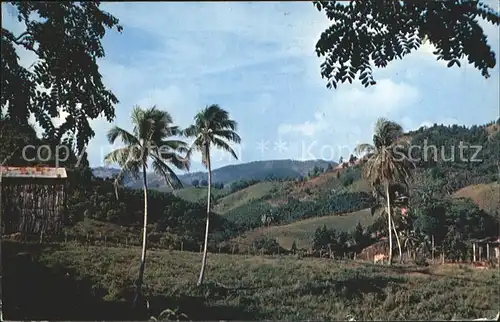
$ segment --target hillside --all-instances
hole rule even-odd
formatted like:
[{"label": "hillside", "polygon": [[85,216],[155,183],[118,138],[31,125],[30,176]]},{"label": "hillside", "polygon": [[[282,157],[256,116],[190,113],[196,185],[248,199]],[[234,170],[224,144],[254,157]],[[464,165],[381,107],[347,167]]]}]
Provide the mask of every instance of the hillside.
[{"label": "hillside", "polygon": [[[303,180],[258,183],[218,199],[214,208],[216,212],[243,228],[243,235],[238,239],[245,243],[250,242],[264,236],[276,237],[282,246],[289,247],[294,239],[306,246],[311,244],[315,229],[325,224],[330,228],[343,230],[346,226],[351,230],[358,222],[354,219],[348,226],[336,221],[350,222],[350,217],[337,218],[336,214],[345,213],[364,214],[360,210],[370,206],[371,187],[367,181],[362,178],[362,164],[354,164],[344,168],[331,169]],[[428,160],[415,155],[417,169],[414,172],[410,193],[420,193],[423,189],[432,188],[442,198],[456,191],[455,196],[467,197],[487,213],[494,216],[499,209],[499,195],[498,184],[490,183],[496,179],[496,158],[500,136],[495,123],[484,126],[467,127],[454,125],[449,127],[440,125],[420,129],[407,134],[415,145],[429,144],[446,147],[456,145],[461,140],[484,147],[479,156],[481,162],[469,163],[459,159],[454,162],[443,160],[439,154],[435,160]],[[264,214],[272,217],[272,228],[262,230],[262,221],[260,217]],[[360,215],[362,225],[369,224],[369,216]],[[431,180],[432,184],[428,183],[425,178]]]},{"label": "hillside", "polygon": [[339,215],[339,214],[321,217],[311,218],[280,226],[274,226],[262,228],[258,228],[248,232],[234,240],[237,243],[246,244],[250,244],[258,239],[266,237],[276,239],[280,246],[286,249],[290,249],[295,240],[298,248],[308,248],[312,247],[313,237],[316,229],[325,225],[329,228],[334,228],[339,231],[351,232],[359,222],[364,228],[372,223],[374,219],[371,214],[369,209],[365,209],[357,212]]},{"label": "hillside", "polygon": [[[228,238],[245,243],[249,243],[265,236],[276,238],[282,247],[289,248],[295,239],[302,248],[310,246],[316,229],[324,225],[338,230],[349,231],[359,222],[366,228],[373,220],[368,214],[366,209],[374,204],[371,188],[367,181],[362,178],[362,163],[355,162],[342,166],[334,167],[330,166],[326,171],[312,172],[307,170],[318,165],[317,161],[304,162],[285,160],[274,160],[235,165],[214,170],[214,180],[238,180],[221,188],[212,188],[213,211],[233,225],[231,229],[221,228],[226,232],[213,240],[214,245]],[[417,159],[410,193],[419,193],[428,188],[437,189],[434,193],[442,194],[438,201],[451,193],[456,197],[466,197],[471,199],[482,209],[494,217],[498,207],[498,185],[490,183],[496,178],[496,161],[495,157],[498,153],[499,128],[495,122],[486,125],[472,127],[435,125],[428,128],[421,128],[406,134],[414,145],[433,145],[445,147],[457,145],[461,141],[484,147],[478,156],[482,162],[470,163],[459,160],[452,162],[441,160],[440,154],[436,160],[428,160],[419,155],[411,155]],[[174,195],[190,202],[206,203],[206,187],[187,187],[174,192]],[[274,169],[289,169],[281,173],[292,171],[297,174],[294,180],[290,180],[268,177],[263,181],[257,180]],[[262,230],[262,215],[271,218],[271,228]],[[160,191],[168,192],[170,190],[158,186],[157,182],[151,181],[150,186]],[[197,180],[202,173],[182,175],[183,180],[190,178]],[[454,209],[465,207],[473,212],[469,205],[458,204]],[[350,214],[342,217],[338,214]]]},{"label": "hillside", "polygon": [[485,184],[469,185],[457,191],[453,194],[454,197],[458,197],[469,198],[482,209],[489,213],[494,214],[500,219],[500,182],[491,182],[493,183]]},{"label": "hillside", "polygon": [[[226,166],[212,170],[212,181],[226,184],[240,180],[265,180],[269,178],[279,179],[290,178],[292,179],[305,176],[315,167],[326,169],[329,165],[336,166],[337,163],[323,160],[309,160],[305,161],[291,160],[265,160]],[[196,172],[192,173],[179,174],[179,179],[187,186],[191,186],[194,180],[202,181],[207,179],[207,172]],[[148,173],[147,176],[150,188],[159,189],[164,191],[168,191],[162,178],[153,173]],[[97,167],[92,169],[95,176],[103,178],[110,177],[118,174],[120,169],[105,167]],[[137,188],[142,186],[142,182],[131,178],[126,178],[124,181],[128,187]]]},{"label": "hillside", "polygon": [[237,208],[255,200],[259,200],[267,196],[273,195],[276,196],[276,192],[284,186],[283,183],[277,182],[259,182],[244,189],[237,191],[222,198],[217,202],[215,208],[214,206],[214,211],[222,215],[229,211]]}]

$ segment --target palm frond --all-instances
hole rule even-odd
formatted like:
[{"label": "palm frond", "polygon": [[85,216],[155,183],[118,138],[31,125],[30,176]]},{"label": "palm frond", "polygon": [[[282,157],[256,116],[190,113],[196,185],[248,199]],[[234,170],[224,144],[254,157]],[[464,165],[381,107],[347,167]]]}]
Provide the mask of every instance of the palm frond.
[{"label": "palm frond", "polygon": [[236,131],[237,129],[237,122],[233,120],[227,119],[220,119],[214,124],[216,125],[215,130],[218,130],[229,129],[233,131]]},{"label": "palm frond", "polygon": [[132,159],[136,158],[138,149],[134,146],[126,146],[128,147],[119,148],[107,154],[104,158],[104,162],[108,165],[112,163],[114,163],[120,166],[121,167],[125,166],[127,162],[128,162]]},{"label": "palm frond", "polygon": [[188,144],[186,142],[179,140],[162,140],[156,143],[159,143],[154,145],[160,149],[160,151],[175,151],[180,153],[184,153],[187,152],[188,148]]},{"label": "palm frond", "polygon": [[213,134],[227,140],[231,141],[235,143],[239,143],[241,142],[241,138],[235,131],[231,130],[216,130],[212,132],[214,133]]},{"label": "palm frond", "polygon": [[182,135],[188,137],[192,137],[196,136],[199,131],[197,127],[194,125],[190,125],[189,127],[183,130],[182,131]]},{"label": "palm frond", "polygon": [[116,177],[115,178],[113,185],[114,185],[115,195],[117,200],[119,199],[118,194],[118,187],[123,179],[125,174],[129,174],[130,175],[135,179],[137,180],[139,178],[139,174],[141,170],[141,167],[142,163],[138,161],[134,160],[129,160],[121,167],[120,171]]},{"label": "palm frond", "polygon": [[238,158],[235,152],[230,146],[229,144],[219,138],[215,137],[212,140],[213,145],[225,151],[230,153],[237,161],[238,159]]},{"label": "palm frond", "polygon": [[183,156],[176,151],[166,149],[160,150],[162,149],[154,149],[150,151],[150,155],[155,158],[159,159],[166,163],[174,165],[177,169],[182,170],[189,170],[190,166],[190,158],[186,156]]},{"label": "palm frond", "polygon": [[403,128],[397,123],[389,120],[385,118],[379,118],[376,122],[374,130],[373,142],[376,148],[379,148],[383,146],[389,146],[393,144],[396,140],[403,136]]},{"label": "palm frond", "polygon": [[120,138],[123,144],[128,145],[140,145],[139,141],[135,136],[124,129],[121,128],[117,126],[114,126],[109,130],[107,134],[107,138],[110,144],[111,144],[115,143],[116,139]]},{"label": "palm frond", "polygon": [[133,132],[135,137],[139,139],[143,137],[142,134],[144,130],[143,129],[145,122],[145,116],[144,118],[145,111],[137,105],[133,107],[131,115],[131,119],[133,127]]},{"label": "palm frond", "polygon": [[152,155],[153,160],[152,164],[153,168],[154,171],[162,177],[163,177],[169,186],[174,189],[178,188],[182,188],[182,183],[175,173],[173,171],[161,158],[156,155]]},{"label": "palm frond", "polygon": [[229,141],[237,143],[241,143],[241,138],[235,131],[238,123],[233,120],[229,119],[229,113],[218,106],[219,105],[214,104],[206,107],[196,114],[193,125],[183,130],[183,134],[188,137],[195,137],[196,139],[188,150],[187,157],[190,157],[191,153],[196,150],[201,152],[202,158],[202,163],[207,167],[210,154],[210,149],[211,145],[224,150],[230,153],[237,159],[237,156],[235,152],[226,141]]},{"label": "palm frond", "polygon": [[365,143],[363,143],[358,145],[357,145],[354,151],[355,154],[359,156],[360,155],[366,152],[369,153],[374,151],[375,149],[375,147],[373,145]]},{"label": "palm frond", "polygon": [[166,111],[162,111],[155,108],[150,108],[152,109],[146,111],[145,115],[150,121],[150,128],[148,132],[151,134],[149,139],[156,142],[165,138],[178,135],[180,131],[178,127],[173,125],[173,120],[171,115]]}]

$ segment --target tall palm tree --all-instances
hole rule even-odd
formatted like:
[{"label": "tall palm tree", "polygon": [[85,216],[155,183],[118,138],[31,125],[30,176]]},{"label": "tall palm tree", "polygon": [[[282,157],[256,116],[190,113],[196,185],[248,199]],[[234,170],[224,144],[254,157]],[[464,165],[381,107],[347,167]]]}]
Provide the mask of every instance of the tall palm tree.
[{"label": "tall palm tree", "polygon": [[[396,242],[398,247],[399,255],[399,260],[401,263],[402,259],[402,248],[399,236],[398,237],[397,226],[394,220],[394,215],[392,214],[392,210],[394,206],[394,205],[391,198],[391,216],[390,220],[391,222],[389,228],[391,230],[390,234],[394,233],[394,234],[396,238]],[[384,204],[380,203],[372,207],[371,208],[371,212],[372,216],[376,215],[378,217],[383,218],[389,214],[387,210],[387,206],[384,206]]]},{"label": "tall palm tree", "polygon": [[[397,212],[397,217],[392,211],[395,208],[407,207],[408,203],[408,190],[406,185],[400,184],[390,184],[389,191],[390,204],[391,210],[391,223],[392,231],[395,235],[399,253],[399,262],[401,263],[403,259],[402,254],[402,244],[399,236],[401,233],[400,231],[398,235],[397,227],[404,223],[404,217],[401,212]],[[384,202],[379,203],[372,207],[371,210],[372,216],[376,214],[380,217],[384,217],[388,215],[387,208],[384,204],[388,204],[385,199],[388,198],[384,195],[384,191],[381,191],[380,187],[376,187],[376,196],[384,198]]]},{"label": "tall palm tree", "polygon": [[408,159],[408,155],[404,153],[404,149],[409,142],[408,138],[403,136],[403,130],[401,126],[395,122],[383,118],[379,118],[374,126],[373,144],[361,144],[356,147],[355,152],[359,154],[367,153],[367,160],[364,166],[363,176],[370,182],[375,191],[380,193],[379,187],[382,186],[385,191],[385,197],[388,221],[389,245],[389,265],[392,265],[392,225],[390,189],[390,185],[396,183],[402,183],[408,186],[408,182],[411,175],[411,168],[414,167],[413,163]]},{"label": "tall palm tree", "polygon": [[135,295],[133,306],[136,307],[138,300],[141,295],[141,289],[143,281],[146,259],[147,230],[148,216],[148,198],[146,172],[148,165],[148,161],[152,161],[153,171],[165,179],[166,183],[173,188],[182,187],[182,183],[169,165],[171,164],[178,169],[189,170],[189,161],[179,154],[187,152],[187,144],[183,141],[171,139],[171,137],[182,134],[179,128],[173,124],[172,116],[167,112],[159,110],[154,106],[147,109],[142,109],[137,106],[132,111],[131,120],[133,127],[132,133],[122,128],[115,126],[109,130],[107,137],[110,144],[113,144],[119,137],[125,146],[117,149],[106,155],[104,159],[107,164],[116,163],[120,166],[121,170],[114,182],[116,196],[118,200],[118,185],[125,174],[131,175],[137,179],[142,171],[144,198],[144,214],[141,257],[138,277],[135,284]]},{"label": "tall palm tree", "polygon": [[229,118],[228,112],[222,109],[218,105],[214,104],[203,108],[194,118],[194,124],[189,127],[184,131],[186,136],[195,138],[188,152],[187,157],[188,159],[193,151],[197,151],[201,152],[202,160],[203,165],[208,169],[208,184],[207,207],[207,213],[203,255],[201,269],[197,285],[201,285],[203,281],[207,254],[209,226],[211,198],[211,160],[210,153],[212,146],[228,152],[236,159],[238,159],[236,154],[229,144],[229,142],[238,143],[242,142],[240,136],[236,133],[237,127],[237,122]]}]

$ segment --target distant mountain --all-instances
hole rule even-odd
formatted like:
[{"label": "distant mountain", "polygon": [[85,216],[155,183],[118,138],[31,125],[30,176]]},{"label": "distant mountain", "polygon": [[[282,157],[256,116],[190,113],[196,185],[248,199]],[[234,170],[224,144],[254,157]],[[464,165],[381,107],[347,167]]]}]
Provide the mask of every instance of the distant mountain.
[{"label": "distant mountain", "polygon": [[[272,175],[276,178],[296,178],[301,176],[305,176],[315,167],[326,169],[330,163],[334,167],[338,163],[321,160],[309,160],[305,161],[291,160],[266,160],[221,167],[212,171],[212,178],[213,182],[220,182],[227,184],[239,180],[263,180]],[[195,180],[207,180],[207,172],[201,172],[188,173],[178,176],[184,184],[188,186]],[[102,178],[111,177],[118,174],[120,170],[115,168],[98,167],[93,169],[94,175]],[[161,188],[166,185],[164,180],[154,173],[148,173],[147,176],[150,188]],[[130,178],[125,178],[124,182],[126,186],[137,188],[141,187],[141,181]]]}]

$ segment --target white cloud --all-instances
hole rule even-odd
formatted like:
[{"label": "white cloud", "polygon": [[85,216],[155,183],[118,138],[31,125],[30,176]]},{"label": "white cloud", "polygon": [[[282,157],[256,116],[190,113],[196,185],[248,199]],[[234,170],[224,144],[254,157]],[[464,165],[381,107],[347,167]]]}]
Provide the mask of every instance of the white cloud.
[{"label": "white cloud", "polygon": [[[356,145],[363,142],[370,142],[374,123],[376,119],[382,116],[400,121],[397,116],[398,112],[411,107],[418,101],[420,93],[417,88],[403,82],[396,82],[389,79],[380,79],[376,85],[368,88],[355,85],[341,87],[329,95],[324,97],[323,102],[316,111],[313,118],[304,122],[295,124],[285,123],[279,125],[277,131],[279,135],[287,135],[291,146],[301,146],[299,158],[312,159],[322,158],[337,161],[340,156],[347,157],[352,153]],[[297,158],[294,154],[291,158]]]},{"label": "white cloud", "polygon": [[155,105],[160,109],[168,111],[172,116],[176,124],[182,127],[186,127],[191,124],[194,116],[197,111],[204,107],[198,100],[196,92],[186,87],[182,89],[175,85],[170,85],[164,88],[154,88],[149,91],[140,99],[135,103],[143,108],[146,108]]},{"label": "white cloud", "polygon": [[368,123],[376,117],[381,116],[388,115],[399,109],[410,106],[417,100],[419,93],[417,89],[405,83],[396,83],[388,79],[382,79],[376,85],[369,88],[351,87],[339,89],[332,101],[327,101],[315,114],[313,120],[308,120],[302,123],[296,124],[282,123],[278,128],[278,134],[285,134],[294,133],[302,135],[312,136],[321,132],[330,131],[335,128],[349,129],[351,124],[355,123],[363,125]]},{"label": "white cloud", "polygon": [[310,137],[328,128],[328,122],[320,112],[316,112],[314,115],[314,121],[307,121],[303,123],[299,124],[280,124],[278,128],[278,134],[282,135],[284,134],[295,133]]}]

